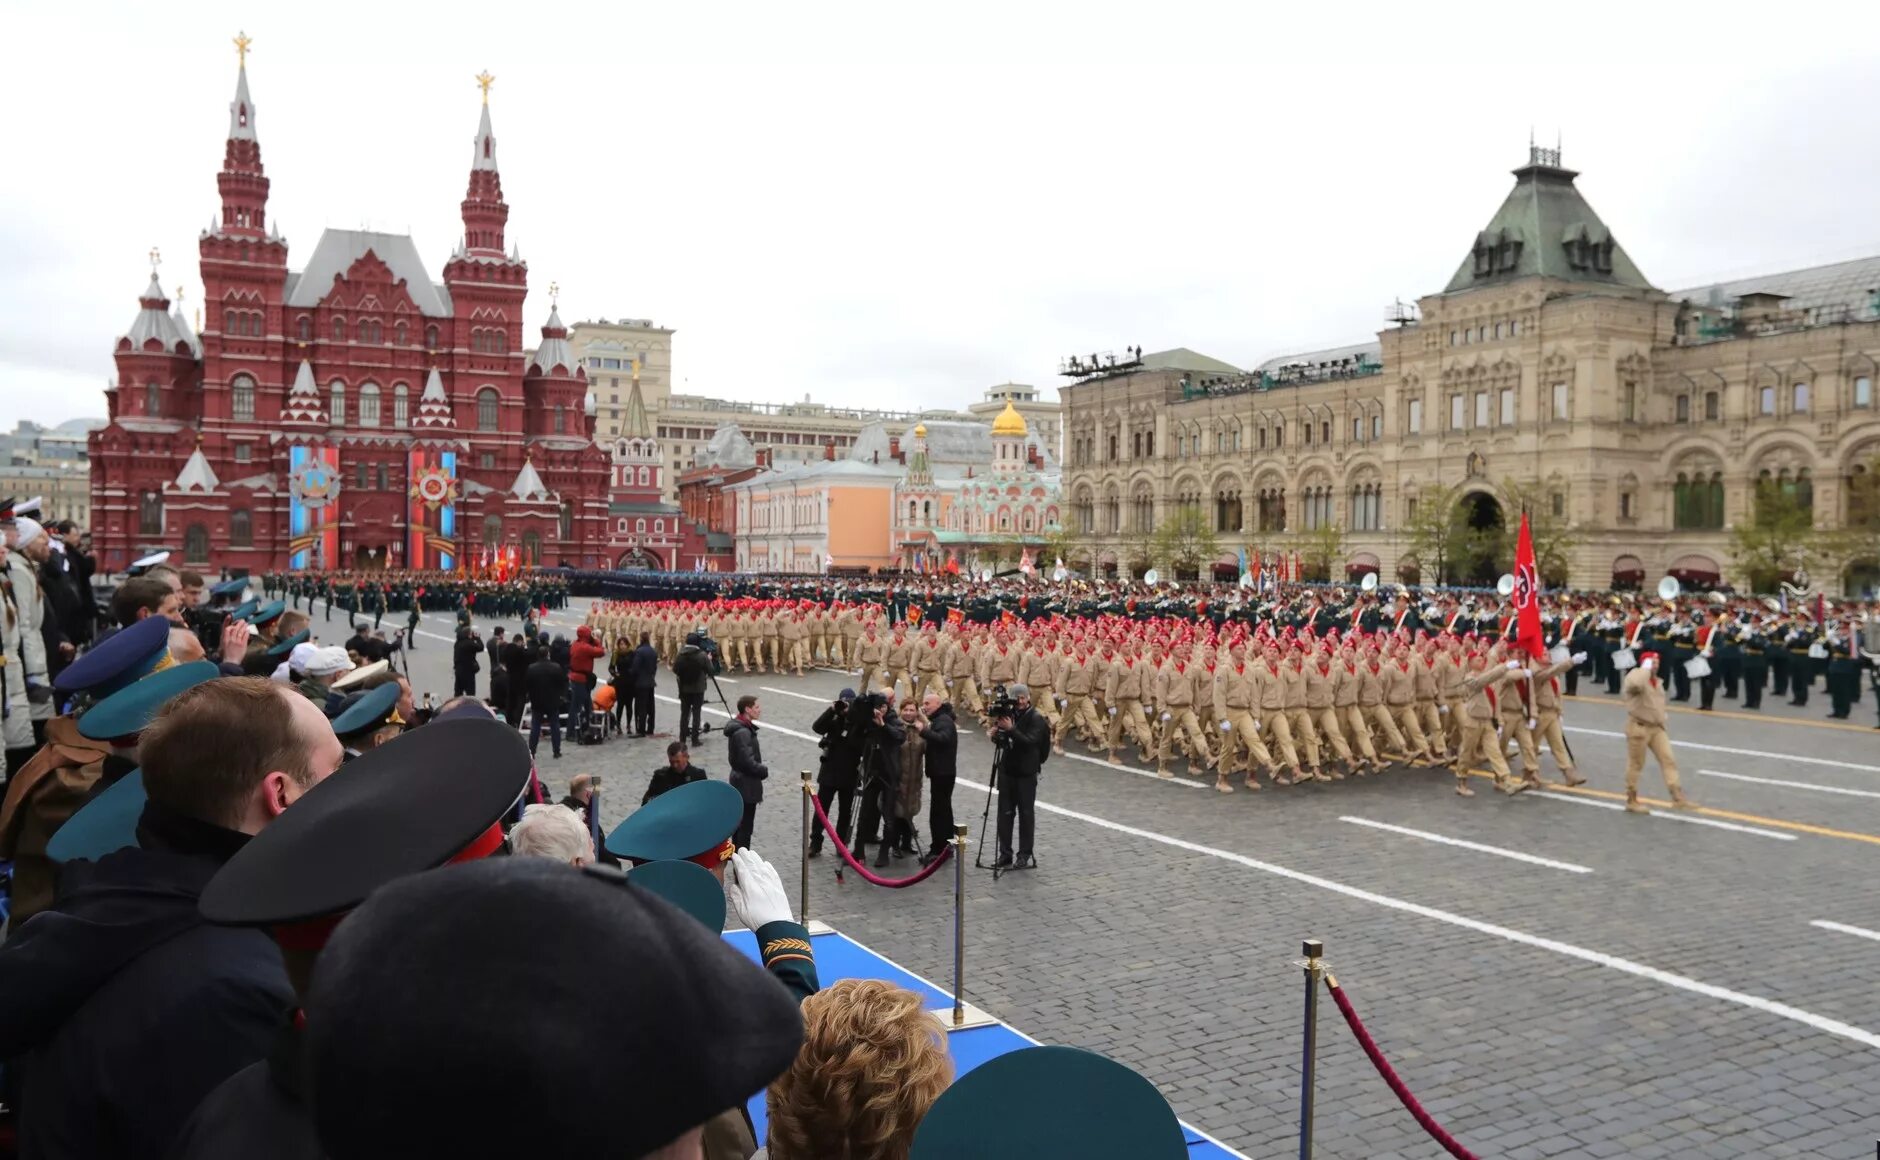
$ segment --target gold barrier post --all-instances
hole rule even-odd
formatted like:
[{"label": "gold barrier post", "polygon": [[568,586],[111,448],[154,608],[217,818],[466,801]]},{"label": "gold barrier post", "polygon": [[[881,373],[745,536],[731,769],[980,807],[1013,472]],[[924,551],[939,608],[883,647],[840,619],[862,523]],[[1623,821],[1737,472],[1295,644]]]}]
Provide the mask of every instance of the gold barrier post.
[{"label": "gold barrier post", "polygon": [[963,995],[965,857],[968,840],[968,826],[956,823],[953,853],[955,873],[954,987],[953,1025],[956,1029],[965,1024],[965,1008]]},{"label": "gold barrier post", "polygon": [[1322,941],[1308,939],[1303,942],[1304,961],[1298,964],[1304,969],[1305,982],[1304,1043],[1303,1047],[1299,1150],[1300,1160],[1311,1160],[1313,1147],[1315,1096],[1316,1034],[1319,988],[1325,973]]},{"label": "gold barrier post", "polygon": [[800,773],[803,793],[802,810],[802,843],[800,851],[801,875],[800,882],[799,923],[807,928],[808,923],[810,871],[809,858],[813,821],[813,810],[811,798],[814,793],[814,788],[811,771],[805,770]]}]

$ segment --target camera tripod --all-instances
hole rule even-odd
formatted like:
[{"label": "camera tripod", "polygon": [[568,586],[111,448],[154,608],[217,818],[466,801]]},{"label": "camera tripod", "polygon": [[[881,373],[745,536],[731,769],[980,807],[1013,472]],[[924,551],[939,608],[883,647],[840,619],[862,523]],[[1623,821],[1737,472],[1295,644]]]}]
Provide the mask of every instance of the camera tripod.
[{"label": "camera tripod", "polygon": [[993,762],[985,807],[981,814],[980,841],[974,846],[975,869],[985,870],[990,869],[995,883],[1004,873],[1036,869],[1035,856],[1026,863],[1002,867],[997,864],[997,857],[995,852],[995,862],[989,866],[983,862],[984,851],[998,839],[989,825],[992,804],[999,791],[1000,775],[1003,769],[1006,749],[995,745]]}]

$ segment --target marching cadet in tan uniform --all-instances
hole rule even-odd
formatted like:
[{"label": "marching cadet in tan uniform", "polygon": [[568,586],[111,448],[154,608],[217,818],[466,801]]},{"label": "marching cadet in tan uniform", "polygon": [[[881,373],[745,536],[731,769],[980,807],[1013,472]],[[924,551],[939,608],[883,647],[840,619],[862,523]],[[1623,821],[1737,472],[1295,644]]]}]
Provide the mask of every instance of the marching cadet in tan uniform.
[{"label": "marching cadet in tan uniform", "polygon": [[1674,805],[1680,808],[1692,808],[1696,805],[1682,792],[1679,770],[1668,739],[1666,698],[1658,673],[1659,656],[1654,651],[1640,654],[1638,666],[1626,675],[1622,683],[1622,695],[1629,716],[1625,730],[1627,753],[1625,810],[1635,813],[1650,813],[1638,800],[1638,784],[1648,749],[1657,760]]},{"label": "marching cadet in tan uniform", "polygon": [[1046,719],[1050,727],[1054,750],[1062,753],[1059,739],[1061,716],[1056,694],[1057,668],[1055,656],[1048,652],[1043,638],[1034,638],[1019,665],[1020,681],[1030,687],[1033,705]]},{"label": "marching cadet in tan uniform", "polygon": [[837,632],[831,637],[831,647],[839,649],[839,653],[831,652],[830,665],[840,668],[856,667],[855,650],[862,636],[862,628],[859,611],[853,607],[845,607],[837,616]]},{"label": "marching cadet in tan uniform", "polygon": [[1161,726],[1157,756],[1159,777],[1174,777],[1168,766],[1178,735],[1185,736],[1193,748],[1192,765],[1213,763],[1209,748],[1194,711],[1194,676],[1187,661],[1178,657],[1171,657],[1157,672],[1155,687],[1156,700],[1161,712]]},{"label": "marching cadet in tan uniform", "polygon": [[1424,734],[1433,762],[1439,764],[1446,761],[1449,753],[1445,737],[1444,718],[1439,705],[1440,684],[1436,671],[1429,658],[1414,648],[1409,653],[1413,682],[1415,713]]},{"label": "marching cadet in tan uniform", "polygon": [[1464,682],[1465,699],[1463,737],[1453,768],[1456,778],[1455,792],[1462,796],[1475,796],[1467,781],[1471,764],[1481,756],[1493,769],[1496,787],[1503,792],[1519,792],[1522,787],[1512,781],[1503,753],[1502,743],[1495,731],[1495,722],[1501,715],[1497,700],[1511,695],[1504,682],[1522,673],[1519,662],[1509,661],[1504,664],[1491,664],[1483,653],[1473,654],[1472,662],[1475,666]]},{"label": "marching cadet in tan uniform", "polygon": [[1269,752],[1279,758],[1271,779],[1275,785],[1289,785],[1298,780],[1301,769],[1289,720],[1285,712],[1286,690],[1280,670],[1278,647],[1269,643],[1265,648],[1261,662],[1251,667],[1259,719],[1269,742]]},{"label": "marching cadet in tan uniform", "polygon": [[[984,678],[980,683],[986,697],[991,697],[998,686],[1008,687],[1017,681],[1018,667],[1023,655],[1002,630],[995,634],[983,652]],[[987,723],[982,716],[982,725]]]},{"label": "marching cadet in tan uniform", "polygon": [[940,633],[931,625],[924,625],[912,646],[915,688],[910,691],[910,700],[919,705],[926,691],[934,691],[946,699],[944,681],[945,647]]},{"label": "marching cadet in tan uniform", "polygon": [[976,680],[978,666],[976,641],[969,630],[963,630],[956,635],[950,635],[945,651],[945,671],[950,699],[961,709],[983,717],[984,708]]},{"label": "marching cadet in tan uniform", "polygon": [[1309,780],[1329,780],[1322,772],[1319,742],[1307,706],[1307,695],[1303,653],[1294,651],[1279,673],[1283,691],[1283,708],[1296,749],[1302,749],[1306,760],[1305,766],[1295,771],[1294,782]]},{"label": "marching cadet in tan uniform", "polygon": [[769,665],[767,670],[781,674],[785,666],[782,633],[782,623],[786,613],[776,609],[770,609],[760,612],[763,646]]},{"label": "marching cadet in tan uniform", "polygon": [[1063,671],[1064,695],[1066,699],[1063,724],[1056,739],[1056,752],[1062,753],[1064,735],[1074,732],[1094,749],[1094,740],[1102,731],[1092,699],[1095,683],[1100,667],[1089,655],[1082,641],[1073,646],[1072,654],[1066,659]]},{"label": "marching cadet in tan uniform", "polygon": [[[1499,744],[1504,753],[1509,738],[1518,742],[1524,785],[1528,787],[1538,786],[1539,757],[1531,722],[1533,709],[1529,701],[1532,686],[1529,676],[1517,675],[1506,684],[1500,697],[1501,740]],[[1502,644],[1490,651],[1490,664],[1514,660],[1525,665],[1533,662],[1517,656]]]},{"label": "marching cadet in tan uniform", "polygon": [[[1349,770],[1352,764],[1351,750],[1345,739],[1334,703],[1334,685],[1329,654],[1322,644],[1304,659],[1304,671],[1306,695],[1306,712],[1315,727],[1320,750],[1329,746],[1339,761]],[[1335,768],[1327,777],[1317,771],[1315,758],[1315,774],[1327,780],[1343,780],[1346,774]]]},{"label": "marching cadet in tan uniform", "polygon": [[899,690],[904,684],[910,691],[914,682],[911,668],[912,656],[912,646],[907,638],[903,624],[896,624],[886,648],[884,662],[886,670],[883,683]]},{"label": "marching cadet in tan uniform", "polygon": [[[1352,771],[1355,775],[1362,776],[1379,768],[1378,758],[1372,741],[1370,727],[1365,710],[1360,706],[1359,697],[1363,682],[1360,674],[1361,662],[1352,646],[1346,645],[1341,657],[1334,659],[1332,667],[1333,689],[1333,715],[1341,720],[1353,751],[1361,756]],[[1370,675],[1367,667],[1363,675]]]},{"label": "marching cadet in tan uniform", "polygon": [[796,676],[804,676],[804,670],[809,661],[809,649],[810,625],[801,610],[792,610],[784,614],[785,618],[780,626],[781,638],[789,666],[793,668]]},{"label": "marching cadet in tan uniform", "polygon": [[876,636],[875,627],[871,623],[863,632],[853,651],[853,656],[860,669],[860,690],[865,693],[876,691],[882,683],[883,667],[887,653],[887,645]]},{"label": "marching cadet in tan uniform", "polygon": [[[1188,669],[1192,691],[1192,706],[1200,736],[1204,739],[1218,738],[1218,734],[1202,722],[1211,714],[1215,663],[1214,651],[1197,641],[1190,649],[1190,661]],[[1220,755],[1216,752],[1208,763],[1218,767]]]},{"label": "marching cadet in tan uniform", "polygon": [[1371,725],[1373,741],[1381,753],[1388,754],[1390,762],[1403,761],[1407,747],[1394,718],[1384,702],[1384,679],[1385,661],[1373,646],[1360,661],[1358,668],[1359,686],[1359,706]]},{"label": "marching cadet in tan uniform", "polygon": [[[1585,653],[1574,653],[1569,660],[1552,664],[1535,674],[1535,705],[1538,720],[1537,741],[1544,740],[1552,754],[1567,786],[1583,785],[1586,779],[1578,774],[1572,754],[1564,739],[1562,724],[1562,706],[1558,675],[1584,663]],[[1538,769],[1534,781],[1538,783]]]},{"label": "marching cadet in tan uniform", "polygon": [[1418,721],[1415,704],[1415,685],[1406,651],[1398,647],[1380,666],[1380,679],[1383,687],[1386,710],[1397,724],[1401,736],[1407,740],[1406,760],[1431,765],[1434,761],[1431,749]]},{"label": "marching cadet in tan uniform", "polygon": [[1439,699],[1438,712],[1442,720],[1445,756],[1452,761],[1460,746],[1467,675],[1463,668],[1459,654],[1460,644],[1452,637],[1447,648],[1440,648],[1434,657],[1432,666],[1437,682]]},{"label": "marching cadet in tan uniform", "polygon": [[1090,661],[1092,669],[1092,699],[1094,714],[1099,725],[1090,741],[1093,752],[1100,750],[1108,729],[1110,703],[1106,699],[1110,669],[1119,662],[1113,642],[1107,638],[1103,638],[1092,653]]},{"label": "marching cadet in tan uniform", "polygon": [[1155,735],[1145,715],[1143,701],[1147,687],[1152,687],[1154,668],[1137,654],[1137,645],[1132,641],[1125,644],[1124,655],[1111,665],[1106,682],[1104,698],[1108,706],[1109,724],[1105,739],[1110,764],[1122,764],[1115,751],[1126,728],[1139,747],[1141,761],[1147,762],[1155,748]]}]

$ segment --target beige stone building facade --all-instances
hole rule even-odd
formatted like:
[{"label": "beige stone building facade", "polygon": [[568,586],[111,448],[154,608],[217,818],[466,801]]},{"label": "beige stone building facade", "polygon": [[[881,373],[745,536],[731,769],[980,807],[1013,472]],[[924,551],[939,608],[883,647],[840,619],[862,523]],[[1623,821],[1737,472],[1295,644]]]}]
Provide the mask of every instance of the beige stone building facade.
[{"label": "beige stone building facade", "polygon": [[[1817,527],[1837,527],[1846,516],[1848,481],[1880,451],[1874,383],[1880,376],[1880,257],[1668,293],[1651,286],[1579,192],[1555,151],[1534,149],[1506,201],[1469,248],[1450,282],[1372,342],[1278,359],[1243,373],[1187,351],[1148,355],[1116,369],[1083,372],[1064,389],[1067,525],[1090,536],[1101,567],[1127,566],[1132,539],[1187,504],[1209,512],[1227,566],[1244,543],[1294,548],[1312,528],[1334,523],[1345,531],[1346,573],[1375,567],[1386,581],[1420,571],[1403,531],[1422,493],[1435,486],[1459,488],[1472,515],[1513,525],[1519,514],[1500,512],[1499,483],[1537,485],[1543,503],[1578,529],[1568,583],[1589,589],[1674,575],[1692,583],[1745,583],[1732,563],[1729,527],[1749,517],[1758,480],[1782,481],[1812,505]],[[1872,586],[1875,561],[1822,561],[1813,576],[1831,591]]]},{"label": "beige stone building facade", "polygon": [[604,444],[622,435],[633,378],[637,374],[645,407],[652,412],[658,411],[672,392],[672,330],[645,319],[603,319],[579,321],[569,328],[568,341],[577,359],[586,369],[590,391],[594,396],[597,440]]}]

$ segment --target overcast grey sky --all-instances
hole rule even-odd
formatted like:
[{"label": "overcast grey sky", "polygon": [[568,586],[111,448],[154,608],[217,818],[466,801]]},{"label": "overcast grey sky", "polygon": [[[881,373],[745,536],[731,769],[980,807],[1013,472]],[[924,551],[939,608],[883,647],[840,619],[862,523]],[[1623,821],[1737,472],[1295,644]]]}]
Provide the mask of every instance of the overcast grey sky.
[{"label": "overcast grey sky", "polygon": [[1688,5],[967,3],[769,4],[7,4],[0,18],[0,80],[8,158],[0,185],[0,424],[103,413],[112,344],[134,318],[152,244],[165,254],[161,277],[199,303],[196,237],[213,215],[240,29],[253,38],[250,80],[275,222],[298,269],[326,225],[412,232],[434,278],[455,244],[478,110],[474,73],[493,71],[492,109],[513,240],[530,264],[529,341],[548,312],[547,284],[560,282],[564,318],[643,316],[675,329],[675,388],[720,396],[913,406],[964,405],[1001,380],[1055,386],[1057,359],[1073,351],[1187,346],[1236,363],[1369,338],[1392,302],[1439,291],[1505,194],[1533,127],[1548,144],[1558,131],[1583,190],[1646,275],[1663,288],[1880,252],[1874,178],[1880,174],[1880,4]]}]

